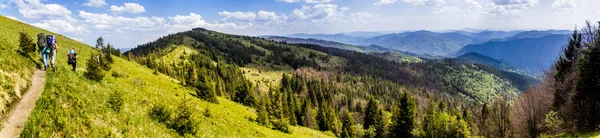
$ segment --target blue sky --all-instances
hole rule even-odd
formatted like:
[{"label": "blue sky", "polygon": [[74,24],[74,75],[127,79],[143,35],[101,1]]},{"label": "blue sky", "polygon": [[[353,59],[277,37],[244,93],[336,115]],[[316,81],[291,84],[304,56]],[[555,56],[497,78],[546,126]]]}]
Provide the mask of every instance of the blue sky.
[{"label": "blue sky", "polygon": [[296,33],[337,33],[358,31],[396,32],[408,30],[448,30],[468,28],[495,30],[522,30],[571,29],[587,20],[595,21],[600,20],[600,10],[593,5],[600,5],[600,0],[175,0],[169,1],[161,0],[0,0],[0,14],[24,22],[65,35],[93,46],[97,37],[103,36],[106,41],[120,48],[131,47],[154,40],[161,36],[200,27],[228,33],[248,35],[282,35]]}]

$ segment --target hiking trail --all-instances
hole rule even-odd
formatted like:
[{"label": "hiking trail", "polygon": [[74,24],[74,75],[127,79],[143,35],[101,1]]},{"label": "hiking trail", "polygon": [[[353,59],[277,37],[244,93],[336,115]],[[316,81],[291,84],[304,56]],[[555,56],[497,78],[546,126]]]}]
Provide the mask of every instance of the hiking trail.
[{"label": "hiking trail", "polygon": [[34,75],[32,78],[32,84],[20,101],[16,104],[13,110],[8,115],[6,120],[2,122],[4,126],[0,132],[0,138],[15,138],[19,136],[24,127],[25,122],[27,121],[30,114],[35,106],[36,101],[39,99],[43,91],[45,82],[45,72],[40,70],[35,70]]}]

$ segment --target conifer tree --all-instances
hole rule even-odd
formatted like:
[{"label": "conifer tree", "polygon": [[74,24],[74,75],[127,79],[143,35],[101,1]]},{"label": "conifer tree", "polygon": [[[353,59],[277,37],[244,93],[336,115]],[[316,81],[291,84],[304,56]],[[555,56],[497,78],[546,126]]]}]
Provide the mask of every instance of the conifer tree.
[{"label": "conifer tree", "polygon": [[412,97],[405,92],[400,99],[399,103],[400,103],[394,112],[392,120],[393,121],[393,125],[390,132],[390,137],[395,138],[407,138],[412,137],[411,131],[415,128],[415,119],[416,105]]},{"label": "conifer tree", "polygon": [[583,45],[583,38],[582,34],[575,30],[572,35],[572,36],[569,40],[567,47],[563,51],[563,55],[560,56],[555,66],[556,70],[556,74],[554,76],[556,82],[555,84],[555,92],[554,96],[553,105],[556,109],[560,109],[564,103],[566,103],[569,98],[568,96],[574,89],[576,79],[572,78],[571,74],[575,74],[575,69],[580,56],[580,52]]},{"label": "conifer tree", "polygon": [[353,118],[353,117],[350,112],[345,112],[347,113],[344,113],[342,120],[343,129],[342,130],[341,137],[344,138],[353,138],[355,134],[355,133],[352,127],[354,123]]},{"label": "conifer tree", "polygon": [[[576,116],[575,117],[578,130],[583,131],[591,131],[597,129],[600,124],[600,99],[600,91],[600,45],[600,35],[596,35],[594,39],[593,43],[586,44],[586,50],[584,50],[578,67],[579,73],[578,78],[579,76],[578,84],[576,88],[577,92],[574,97],[573,102],[574,100]],[[600,29],[596,30],[596,34],[600,34]]]},{"label": "conifer tree", "polygon": [[19,35],[19,48],[20,46],[19,53],[20,53],[24,55],[27,55],[36,51],[36,44],[34,43],[33,42],[32,38],[27,34],[23,32],[20,32]]}]

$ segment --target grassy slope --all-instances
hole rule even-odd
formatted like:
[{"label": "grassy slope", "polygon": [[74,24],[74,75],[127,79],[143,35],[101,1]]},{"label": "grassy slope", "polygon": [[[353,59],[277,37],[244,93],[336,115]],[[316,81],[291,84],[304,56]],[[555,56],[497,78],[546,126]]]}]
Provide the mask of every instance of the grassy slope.
[{"label": "grassy slope", "polygon": [[[64,37],[59,36],[57,41],[59,42],[58,65],[58,72],[48,72],[45,89],[29,119],[21,136],[59,137],[68,136],[82,137],[119,136],[175,137],[180,137],[177,133],[162,124],[152,120],[148,115],[149,110],[153,105],[162,104],[174,111],[186,96],[193,110],[193,120],[197,122],[197,136],[202,137],[228,136],[239,137],[330,137],[330,135],[303,127],[292,127],[293,134],[285,134],[259,125],[248,118],[256,118],[254,109],[220,98],[220,104],[211,104],[193,97],[189,94],[191,91],[180,86],[177,81],[163,75],[153,75],[152,71],[136,63],[115,57],[115,62],[103,81],[99,82],[89,81],[82,76],[85,69],[85,65],[94,50],[89,46]],[[18,32],[7,28],[23,28],[32,36],[39,32],[47,32],[29,25],[18,23],[4,17],[0,17],[2,24],[2,39],[3,49],[7,48],[4,44],[13,44],[17,43]],[[77,48],[79,56],[77,73],[70,71],[66,63],[66,56],[62,56],[71,47]],[[120,112],[112,111],[107,101],[113,92],[123,92],[124,106]],[[36,65],[25,59],[17,59],[24,63],[23,68],[29,69],[22,74],[31,74],[31,69]],[[210,108],[211,118],[203,116],[203,112]],[[9,45],[8,49],[16,50],[16,45]],[[110,75],[114,72],[122,76],[116,77]],[[0,60],[8,60],[3,53]],[[22,67],[9,64],[9,68]]]},{"label": "grassy slope", "polygon": [[20,55],[16,52],[19,48],[19,32],[23,31],[33,37],[41,30],[29,28],[23,28],[23,23],[1,16],[0,17],[0,38],[0,103],[0,120],[4,120],[4,114],[10,109],[12,104],[17,101],[31,84],[31,76],[36,65],[30,59]]}]

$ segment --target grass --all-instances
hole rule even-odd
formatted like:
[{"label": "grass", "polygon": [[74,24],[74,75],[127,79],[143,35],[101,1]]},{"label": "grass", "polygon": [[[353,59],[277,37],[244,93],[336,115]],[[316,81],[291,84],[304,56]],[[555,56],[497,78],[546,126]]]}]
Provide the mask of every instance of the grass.
[{"label": "grass", "polygon": [[[21,137],[182,137],[174,130],[169,128],[164,124],[152,119],[149,115],[150,109],[155,105],[164,105],[170,110],[175,111],[184,100],[188,102],[192,113],[191,120],[196,123],[195,135],[185,135],[185,137],[321,137],[333,137],[332,135],[308,128],[295,126],[291,127],[293,133],[287,134],[264,127],[253,121],[256,116],[255,109],[222,98],[218,98],[220,104],[215,104],[203,101],[191,96],[192,91],[179,85],[178,81],[162,74],[153,74],[153,71],[139,64],[115,57],[115,63],[102,81],[98,82],[88,80],[82,75],[89,58],[95,50],[89,46],[65,37],[58,35],[57,40],[59,44],[56,72],[48,71],[44,91],[41,96],[24,127]],[[1,48],[0,61],[10,64],[0,64],[1,71],[21,75],[26,80],[25,76],[31,76],[35,64],[27,58],[20,59],[15,58],[17,37],[20,30],[11,30],[15,28],[21,28],[31,36],[40,32],[51,33],[32,26],[14,21],[4,17],[0,17],[2,23],[0,39]],[[72,72],[66,62],[66,53],[69,48],[76,48],[79,56],[77,72]],[[110,98],[119,94],[122,98]],[[1,80],[6,81],[6,77]],[[208,112],[209,116],[205,116]]]},{"label": "grass", "polygon": [[560,134],[555,136],[541,136],[544,137],[549,137],[566,138],[571,138],[575,137],[582,138],[600,138],[600,131],[594,131],[596,132],[579,133]]},{"label": "grass", "polygon": [[27,28],[25,24],[2,16],[0,16],[0,31],[0,53],[0,120],[6,120],[5,115],[11,109],[13,104],[19,100],[31,84],[31,78],[36,65],[31,60],[17,53],[19,42],[19,32],[23,31],[29,35],[33,39],[40,30]]}]

